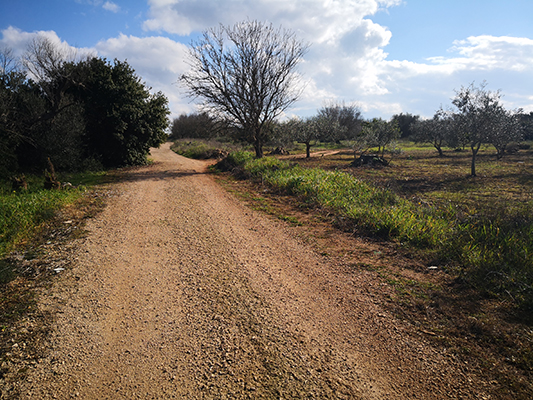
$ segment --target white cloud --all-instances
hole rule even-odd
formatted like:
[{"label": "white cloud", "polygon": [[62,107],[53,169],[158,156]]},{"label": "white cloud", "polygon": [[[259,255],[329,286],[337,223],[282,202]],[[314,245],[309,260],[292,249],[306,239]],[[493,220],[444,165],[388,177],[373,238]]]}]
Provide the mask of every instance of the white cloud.
[{"label": "white cloud", "polygon": [[146,31],[166,32],[179,35],[189,35],[220,24],[230,25],[246,19],[256,19],[291,29],[301,40],[312,44],[310,50],[300,68],[308,84],[301,104],[309,104],[309,112],[315,112],[317,102],[321,103],[327,99],[343,99],[371,95],[384,95],[388,91],[379,75],[380,64],[387,58],[382,48],[389,43],[392,33],[385,28],[371,21],[368,17],[388,7],[400,4],[401,0],[311,0],[261,0],[243,3],[239,0],[229,0],[222,2],[213,2],[209,0],[150,0],[149,19],[144,22],[143,27]]},{"label": "white cloud", "polygon": [[428,59],[435,64],[451,66],[455,70],[469,69],[484,70],[490,70],[499,69],[515,71],[533,70],[533,40],[527,38],[505,37],[497,37],[486,35],[481,36],[470,37],[465,40],[461,40],[455,41],[453,46],[450,51],[459,53],[460,57],[436,57]]},{"label": "white cloud", "polygon": [[120,7],[116,4],[112,2],[108,1],[106,1],[102,6],[105,10],[110,11],[114,13],[118,13],[120,11]]},{"label": "white cloud", "polygon": [[73,59],[87,55],[94,55],[97,53],[93,50],[88,48],[78,48],[71,46],[65,41],[61,40],[54,31],[44,31],[24,32],[17,28],[11,26],[1,31],[2,37],[0,40],[0,46],[10,48],[14,51],[14,55],[18,57],[22,56],[31,41],[38,37],[44,37],[46,38],[63,50],[64,54],[70,54]]},{"label": "white cloud", "polygon": [[290,28],[296,32],[305,40],[311,40],[316,43],[335,42],[346,33],[351,31],[359,25],[365,16],[372,15],[384,7],[400,4],[402,0],[295,0],[291,1],[281,0],[260,0],[244,3],[239,0],[229,0],[222,2],[214,2],[210,0],[149,0],[150,9],[149,13],[150,18],[144,22],[143,28],[148,31],[162,31],[173,34],[186,35],[220,24],[230,25],[246,19],[257,19],[270,22]]},{"label": "white cloud", "polygon": [[379,116],[388,116],[398,112],[411,112],[429,115],[442,104],[448,104],[454,89],[474,81],[488,80],[490,85],[504,91],[509,104],[519,104],[519,96],[524,94],[525,89],[507,84],[501,74],[511,72],[522,74],[531,82],[533,59],[533,40],[521,38],[484,36],[471,37],[452,43],[448,54],[432,58],[422,63],[407,61],[391,60],[387,58],[386,47],[394,33],[372,21],[372,15],[393,6],[401,4],[400,0],[381,1],[377,0],[296,0],[289,2],[285,0],[261,0],[243,3],[239,0],[230,0],[215,3],[209,0],[150,0],[149,17],[142,26],[147,31],[157,31],[186,36],[220,24],[229,25],[247,19],[258,19],[291,29],[303,40],[312,43],[310,50],[300,68],[308,84],[301,101],[296,103],[295,111],[311,114],[327,100],[358,101],[364,110]]},{"label": "white cloud", "polygon": [[185,60],[187,46],[165,37],[151,37],[141,38],[133,36],[127,36],[122,34],[117,37],[98,42],[95,47],[100,55],[109,59],[126,60],[134,69],[139,76],[151,87],[153,92],[162,91],[169,99],[171,111],[174,117],[183,112],[190,112],[193,108],[176,83],[180,75],[188,69]]},{"label": "white cloud", "polygon": [[61,40],[54,31],[47,31],[25,32],[13,27],[1,30],[0,47],[8,47],[13,49],[16,57],[20,57],[25,51],[29,42],[38,36],[44,36],[70,53],[76,53],[81,56],[85,54],[98,55],[110,60],[117,59],[122,61],[126,60],[146,84],[152,88],[152,92],[161,91],[169,98],[171,111],[175,117],[183,112],[190,112],[194,108],[176,85],[179,75],[185,71],[187,67],[184,61],[187,49],[185,45],[164,37],[156,37],[140,38],[132,36],[121,35],[117,37],[98,42],[93,49],[83,48],[76,48]]},{"label": "white cloud", "polygon": [[522,107],[526,110],[533,110],[531,103],[527,98],[533,85],[533,40],[527,38],[505,37],[497,37],[484,35],[460,40],[454,42],[447,55],[429,58],[426,63],[392,60],[383,60],[378,68],[378,76],[389,92],[386,97],[391,101],[399,101],[404,107],[404,112],[412,112],[429,116],[441,105],[448,106],[455,90],[474,81],[479,83],[486,80],[490,90],[502,90],[504,104],[510,108]]}]

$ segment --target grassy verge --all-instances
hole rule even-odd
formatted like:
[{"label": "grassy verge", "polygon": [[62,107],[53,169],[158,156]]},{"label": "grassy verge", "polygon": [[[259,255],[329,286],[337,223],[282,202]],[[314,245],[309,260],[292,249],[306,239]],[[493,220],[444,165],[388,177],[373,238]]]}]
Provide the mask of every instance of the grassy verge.
[{"label": "grassy verge", "polygon": [[44,190],[42,177],[27,177],[29,190],[14,193],[7,181],[0,184],[0,378],[4,384],[0,392],[0,398],[17,398],[16,387],[13,383],[25,379],[26,371],[30,369],[30,364],[39,358],[45,348],[51,317],[37,307],[37,293],[50,285],[52,279],[69,263],[71,249],[70,238],[83,235],[83,220],[98,211],[102,205],[102,193],[91,187],[107,181],[106,173],[87,173],[60,177],[62,182],[68,181],[72,184],[61,190]]},{"label": "grassy verge", "polygon": [[368,183],[347,172],[303,167],[270,157],[254,160],[250,153],[239,152],[233,154],[225,161],[238,167],[241,173],[282,192],[297,196],[305,204],[321,208],[336,215],[338,223],[346,229],[387,240],[392,240],[422,253],[430,263],[438,263],[456,271],[466,280],[489,295],[508,297],[521,309],[533,311],[533,202],[526,202],[514,207],[497,206],[466,209],[449,204],[431,205],[426,203],[407,200],[390,190]]},{"label": "grassy verge", "polygon": [[86,185],[94,184],[103,178],[103,173],[86,173],[68,177],[72,185],[62,190],[45,190],[36,176],[28,178],[30,189],[18,192],[12,191],[8,183],[3,183],[0,192],[0,257],[12,250],[18,245],[28,240],[37,233],[46,223],[52,219],[58,210],[79,200],[86,191]]},{"label": "grassy verge", "polygon": [[[461,360],[490,384],[488,390],[497,398],[530,399],[533,393],[533,339],[531,311],[531,260],[527,259],[531,248],[531,198],[533,163],[530,153],[523,152],[496,162],[487,149],[482,155],[477,179],[468,177],[469,152],[449,152],[445,158],[438,158],[432,149],[412,146],[387,167],[357,168],[349,167],[354,155],[347,150],[334,155],[304,159],[293,157],[285,163],[271,157],[255,161],[253,154],[240,152],[232,154],[218,166],[234,175],[220,174],[218,179],[253,207],[278,217],[285,216],[299,222],[297,234],[308,238],[319,254],[337,258],[337,262],[350,268],[372,271],[379,280],[394,291],[375,292],[375,299],[399,319],[411,323],[415,334],[422,336],[456,360]],[[348,234],[331,228],[332,220]],[[340,237],[351,237],[344,246]]]}]

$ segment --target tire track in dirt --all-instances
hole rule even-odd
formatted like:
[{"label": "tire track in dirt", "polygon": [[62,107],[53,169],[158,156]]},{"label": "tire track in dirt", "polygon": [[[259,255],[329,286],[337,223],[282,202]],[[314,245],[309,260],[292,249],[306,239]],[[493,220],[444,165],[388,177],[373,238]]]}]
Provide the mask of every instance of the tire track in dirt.
[{"label": "tire track in dirt", "polygon": [[344,399],[467,398],[481,398],[482,391],[472,383],[470,372],[409,333],[409,327],[401,321],[396,321],[381,308],[373,293],[390,289],[379,284],[368,272],[349,270],[341,265],[332,265],[293,235],[288,227],[246,208],[221,189],[205,172],[206,164],[174,155],[167,144],[153,151],[154,165],[125,171],[113,197],[104,211],[88,223],[89,236],[80,241],[75,266],[41,300],[41,307],[57,314],[48,356],[39,362],[21,387],[22,398],[35,399],[172,399]]}]

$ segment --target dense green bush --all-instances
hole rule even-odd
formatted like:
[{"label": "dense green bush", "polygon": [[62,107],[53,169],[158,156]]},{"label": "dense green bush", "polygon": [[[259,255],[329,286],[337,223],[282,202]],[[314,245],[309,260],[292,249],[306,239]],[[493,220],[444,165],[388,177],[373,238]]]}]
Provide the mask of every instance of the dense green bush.
[{"label": "dense green bush", "polygon": [[[7,178],[21,171],[42,172],[50,159],[58,171],[79,171],[87,165],[101,165],[105,168],[146,163],[150,147],[157,147],[167,139],[166,130],[168,126],[168,101],[162,93],[151,94],[146,86],[127,63],[116,60],[112,63],[96,57],[74,62],[61,58],[61,51],[46,39],[41,38],[34,43],[33,51],[26,62],[28,68],[32,73],[32,80],[26,71],[16,67],[17,63],[10,69],[0,68],[0,175]],[[8,64],[9,53],[0,51],[0,61],[2,65]]]}]

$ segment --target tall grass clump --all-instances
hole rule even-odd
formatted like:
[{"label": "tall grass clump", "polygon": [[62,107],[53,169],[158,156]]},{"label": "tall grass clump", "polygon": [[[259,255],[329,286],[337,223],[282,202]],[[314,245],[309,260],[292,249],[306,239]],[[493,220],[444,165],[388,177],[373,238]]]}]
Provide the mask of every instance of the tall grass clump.
[{"label": "tall grass clump", "polygon": [[307,169],[297,166],[291,167],[289,163],[273,158],[266,158],[250,160],[243,168],[253,177],[260,178],[262,182],[274,188],[302,198],[305,202],[319,206],[349,221],[358,230],[387,239],[394,238],[403,242],[422,247],[440,245],[442,240],[441,233],[446,230],[446,220],[429,215],[409,202],[401,198],[390,191],[379,188],[360,180],[348,173],[337,171],[328,171],[320,169]]},{"label": "tall grass clump", "polygon": [[515,210],[507,210],[501,207],[487,210],[479,215],[458,222],[455,236],[449,247],[451,254],[456,254],[456,258],[463,267],[463,273],[467,279],[477,287],[481,288],[491,294],[505,296],[524,307],[533,311],[533,204],[529,203]]},{"label": "tall grass clump", "polygon": [[176,153],[188,158],[199,159],[205,159],[209,158],[214,148],[203,142],[195,141],[193,142],[177,142],[172,145],[171,148]]}]

